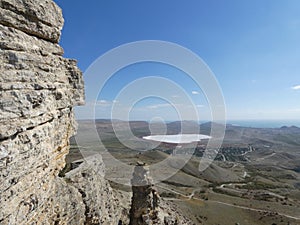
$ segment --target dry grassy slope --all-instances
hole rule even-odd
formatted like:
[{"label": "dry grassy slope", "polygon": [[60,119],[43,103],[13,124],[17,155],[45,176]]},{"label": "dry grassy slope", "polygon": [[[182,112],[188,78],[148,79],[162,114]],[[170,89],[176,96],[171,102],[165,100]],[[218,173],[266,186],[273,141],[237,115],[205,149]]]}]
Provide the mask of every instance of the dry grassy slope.
[{"label": "dry grassy slope", "polygon": [[[299,156],[298,146],[287,143],[283,140],[273,140],[272,134],[282,133],[282,129],[265,129],[245,128],[228,126],[224,145],[229,148],[230,146],[248,148],[249,144],[253,146],[255,150],[247,155],[250,161],[238,162],[214,162],[208,169],[201,173],[198,170],[199,162],[199,158],[194,157],[176,174],[158,185],[160,192],[167,196],[171,192],[173,197],[178,198],[174,203],[179,208],[183,211],[185,215],[193,219],[196,224],[211,224],[233,224],[236,222],[243,224],[272,224],[273,222],[283,225],[290,221],[296,224],[294,220],[284,216],[268,215],[264,210],[284,213],[296,216],[297,205],[289,206],[289,204],[295,204],[299,196],[299,190],[295,187],[299,187],[299,173],[294,171],[299,163]],[[126,150],[120,151],[119,144],[114,140],[113,133],[107,131],[110,124],[105,124],[105,129],[102,130],[108,140],[113,140],[114,144],[109,143],[115,155],[128,163],[133,163],[138,160],[153,164],[169,157],[166,153],[157,150],[144,152],[139,154],[137,152]],[[261,188],[262,190],[254,190],[257,196],[249,194],[245,198],[238,197],[239,189],[237,192],[229,190],[228,194],[224,193],[215,193],[215,187],[217,187],[222,183],[231,183],[233,182],[249,182],[251,188]],[[286,206],[281,204],[284,202],[276,203],[275,198],[267,201],[259,200],[254,199],[263,197],[267,187],[276,187],[270,191],[284,195],[288,194],[292,199],[287,201]],[[136,131],[140,134],[149,132],[147,123],[135,122]],[[297,135],[298,128],[284,128],[285,135]],[[262,212],[239,207],[245,204],[249,207],[258,208],[263,208]],[[171,145],[162,145],[158,147],[160,150],[174,148]],[[179,162],[174,162],[168,161],[170,167],[177,168]],[[200,198],[203,200],[187,199],[195,191],[195,198]],[[202,132],[209,132],[209,124],[205,124]],[[173,133],[177,129],[174,122],[171,126]],[[248,172],[247,179],[243,178],[246,170]],[[114,145],[119,145],[115,150]],[[98,128],[104,125],[98,124]],[[199,195],[200,189],[203,193]],[[120,129],[125,128],[119,125]]]}]

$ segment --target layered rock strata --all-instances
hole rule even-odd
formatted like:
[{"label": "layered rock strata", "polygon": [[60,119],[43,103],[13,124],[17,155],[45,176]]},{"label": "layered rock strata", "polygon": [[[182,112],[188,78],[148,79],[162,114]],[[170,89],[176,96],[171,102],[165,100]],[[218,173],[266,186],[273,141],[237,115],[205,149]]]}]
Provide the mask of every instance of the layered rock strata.
[{"label": "layered rock strata", "polygon": [[[63,24],[62,10],[51,0],[0,0],[0,224],[7,225],[38,224],[53,225],[66,224],[70,225],[123,224],[129,224],[129,209],[123,206],[127,199],[115,192],[104,178],[104,166],[100,156],[88,158],[76,168],[61,177],[59,175],[65,165],[65,159],[70,147],[69,138],[75,134],[76,126],[74,118],[73,107],[84,103],[84,88],[82,74],[78,68],[75,60],[65,59],[63,55],[63,50],[58,44]],[[149,181],[143,167],[138,167],[134,173],[143,175],[132,183],[146,181],[145,186],[133,185],[133,196],[131,214],[132,224],[179,224],[179,220],[175,210],[163,202],[159,204],[159,197]],[[189,223],[180,217],[184,225]]]},{"label": "layered rock strata", "polygon": [[[63,58],[63,50],[58,44],[63,24],[62,10],[51,0],[0,0],[0,138],[0,224],[98,224],[117,224],[119,219],[117,214],[119,213],[115,206],[112,190],[107,182],[101,176],[90,171],[88,177],[83,176],[85,170],[89,170],[88,166],[80,172],[73,173],[69,179],[78,181],[76,185],[66,182],[66,178],[58,177],[59,172],[65,165],[65,158],[69,151],[69,139],[75,132],[73,106],[82,104],[84,100],[84,88],[82,74],[76,65],[76,61]],[[95,190],[90,190],[93,186]],[[99,203],[103,203],[100,208]]]}]

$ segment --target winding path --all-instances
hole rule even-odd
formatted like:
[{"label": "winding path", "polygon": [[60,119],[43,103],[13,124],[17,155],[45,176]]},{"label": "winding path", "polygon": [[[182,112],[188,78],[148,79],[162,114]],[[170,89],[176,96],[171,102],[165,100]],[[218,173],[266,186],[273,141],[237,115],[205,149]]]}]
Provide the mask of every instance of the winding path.
[{"label": "winding path", "polygon": [[238,208],[254,211],[259,212],[276,213],[281,216],[282,216],[293,219],[298,220],[300,220],[300,217],[296,217],[288,215],[283,213],[277,212],[261,209],[257,209],[244,206],[240,206],[228,203],[218,201],[210,200],[210,202],[212,202],[225,205],[233,207]]},{"label": "winding path", "polygon": [[[249,210],[257,212],[276,213],[277,213],[277,215],[283,216],[287,218],[298,220],[300,220],[300,217],[297,217],[289,215],[284,213],[276,212],[268,210],[263,209],[259,209],[243,206],[236,205],[224,202],[212,200],[207,200],[210,202],[211,202],[224,205],[242,209]],[[195,192],[199,190],[200,190],[200,188],[194,189],[192,193],[191,194],[187,196],[179,192],[157,185],[158,187],[169,191],[177,194],[188,199],[188,200],[195,199],[202,201],[204,200],[194,197]],[[167,200],[183,201],[182,199],[170,198],[164,198]]]}]

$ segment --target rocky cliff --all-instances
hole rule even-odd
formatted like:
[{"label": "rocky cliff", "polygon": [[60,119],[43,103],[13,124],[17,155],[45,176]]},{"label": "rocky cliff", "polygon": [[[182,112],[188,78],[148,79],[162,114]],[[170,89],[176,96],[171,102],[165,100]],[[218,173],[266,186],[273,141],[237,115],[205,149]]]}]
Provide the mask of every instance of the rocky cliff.
[{"label": "rocky cliff", "polygon": [[[97,174],[90,171],[88,166],[72,172],[68,179],[75,180],[76,184],[66,182],[66,178],[58,177],[59,172],[65,165],[65,158],[69,150],[69,138],[75,133],[75,125],[73,111],[73,106],[84,103],[84,88],[82,74],[76,65],[76,61],[63,58],[63,50],[58,44],[63,24],[62,10],[51,0],[0,0],[0,139],[0,224],[85,224],[117,224],[119,217],[112,190],[107,182]],[[94,195],[92,203],[90,195]],[[101,170],[101,160],[98,166]],[[97,190],[91,191],[91,187]]]},{"label": "rocky cliff", "polygon": [[76,61],[63,58],[63,50],[58,44],[63,24],[62,10],[51,0],[0,0],[0,221],[0,225],[45,224],[51,224],[55,225],[64,224],[72,225],[91,224],[128,224],[131,216],[131,224],[180,224],[179,219],[184,225],[189,222],[177,214],[176,210],[163,202],[158,208],[158,194],[154,192],[151,185],[133,187],[132,208],[129,215],[129,193],[124,197],[112,189],[107,180],[104,179],[104,166],[101,156],[88,158],[77,167],[60,178],[59,174],[65,166],[65,158],[69,151],[69,138],[75,134],[76,126],[74,119],[73,106],[84,104],[84,88],[81,70],[77,69]]}]

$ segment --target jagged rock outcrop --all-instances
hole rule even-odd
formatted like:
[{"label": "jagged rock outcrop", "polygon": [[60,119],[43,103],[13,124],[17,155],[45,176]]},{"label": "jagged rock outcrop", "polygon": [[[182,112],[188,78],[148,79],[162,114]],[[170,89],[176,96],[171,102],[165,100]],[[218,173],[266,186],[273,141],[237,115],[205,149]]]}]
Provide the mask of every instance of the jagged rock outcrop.
[{"label": "jagged rock outcrop", "polygon": [[94,156],[86,158],[79,167],[69,172],[65,175],[65,178],[70,185],[75,187],[81,193],[83,201],[85,205],[85,213],[86,219],[85,223],[90,225],[103,224],[118,224],[120,220],[124,224],[128,224],[128,210],[123,206],[121,206],[119,193],[114,192],[108,182],[104,179],[105,171],[104,165],[102,159],[100,155],[94,155]]},{"label": "jagged rock outcrop", "polygon": [[172,205],[160,199],[158,192],[152,183],[154,183],[149,175],[149,170],[148,166],[141,162],[137,162],[137,164],[135,167],[131,181],[132,189],[132,197],[130,213],[130,225],[152,225],[156,224],[161,225],[179,225],[183,224],[187,225],[189,224],[194,224],[178,212]]},{"label": "jagged rock outcrop", "polygon": [[158,216],[157,218],[158,210],[158,204],[159,198],[157,193],[152,187],[151,180],[149,177],[149,172],[147,168],[143,164],[139,163],[134,169],[133,177],[131,181],[133,194],[130,212],[130,225],[156,224],[158,223]]},{"label": "jagged rock outcrop", "polygon": [[[73,106],[84,103],[84,88],[81,71],[76,67],[76,61],[63,58],[63,50],[58,44],[63,23],[62,10],[51,0],[0,0],[0,160],[0,224],[75,224],[117,224],[119,219],[119,212],[114,200],[112,191],[108,184],[101,175],[93,173],[84,164],[80,167],[81,171],[76,170],[69,177],[70,183],[66,182],[66,178],[58,177],[59,172],[65,165],[65,157],[69,151],[69,139],[75,132],[75,125],[73,111]],[[83,175],[85,170],[89,170],[88,176]]]}]

